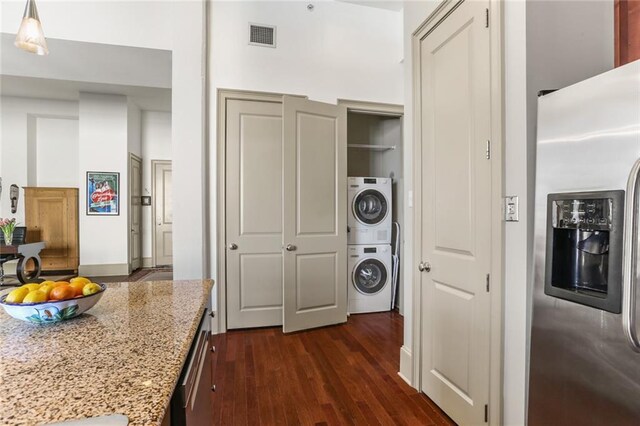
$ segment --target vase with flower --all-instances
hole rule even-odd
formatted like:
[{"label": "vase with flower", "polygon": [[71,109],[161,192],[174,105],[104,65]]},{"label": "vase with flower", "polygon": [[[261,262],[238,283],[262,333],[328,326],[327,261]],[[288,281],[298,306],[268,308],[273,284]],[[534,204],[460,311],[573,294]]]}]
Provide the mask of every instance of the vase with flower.
[{"label": "vase with flower", "polygon": [[12,245],[13,241],[13,234],[17,223],[15,218],[10,219],[8,218],[0,218],[0,229],[3,233],[4,241],[6,245]]}]

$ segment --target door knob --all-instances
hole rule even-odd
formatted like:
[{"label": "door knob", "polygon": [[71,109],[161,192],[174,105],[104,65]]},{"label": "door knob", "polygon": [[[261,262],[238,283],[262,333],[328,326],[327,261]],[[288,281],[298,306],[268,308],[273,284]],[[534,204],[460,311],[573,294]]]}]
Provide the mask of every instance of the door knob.
[{"label": "door knob", "polygon": [[429,272],[431,271],[431,267],[430,263],[426,262],[420,262],[418,266],[419,271],[422,272]]},{"label": "door knob", "polygon": [[290,251],[294,251],[298,248],[295,245],[289,244],[285,247],[286,250],[292,252]]},{"label": "door knob", "polygon": [[236,250],[238,249],[238,245],[234,243],[230,243],[228,247],[231,250]]}]

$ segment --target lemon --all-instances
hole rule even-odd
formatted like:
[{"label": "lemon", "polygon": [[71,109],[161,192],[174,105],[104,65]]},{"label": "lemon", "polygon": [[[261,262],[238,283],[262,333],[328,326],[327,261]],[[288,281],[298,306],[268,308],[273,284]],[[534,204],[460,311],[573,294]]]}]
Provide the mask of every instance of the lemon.
[{"label": "lemon", "polygon": [[41,291],[45,293],[47,298],[49,297],[49,294],[54,287],[55,289],[55,287],[52,283],[50,284],[41,285],[38,291]]},{"label": "lemon", "polygon": [[6,303],[21,303],[25,297],[29,292],[28,288],[24,288],[20,287],[13,290],[8,294],[5,300]]},{"label": "lemon", "polygon": [[24,298],[22,302],[23,303],[37,303],[44,302],[47,300],[47,296],[45,292],[38,290],[34,290],[36,291],[30,291]]},{"label": "lemon", "polygon": [[88,283],[83,287],[82,292],[83,296],[88,296],[97,293],[101,291],[101,287],[97,284],[93,283]]},{"label": "lemon", "polygon": [[21,288],[25,288],[29,290],[29,292],[38,290],[40,288],[40,284],[32,283],[28,284],[26,284],[21,287]]},{"label": "lemon", "polygon": [[46,285],[50,285],[55,284],[55,282],[50,280],[47,280],[40,283],[40,286],[41,288]]},{"label": "lemon", "polygon": [[89,279],[81,276],[77,276],[79,277],[72,278],[70,281],[72,284],[76,282],[86,284],[92,282]]}]

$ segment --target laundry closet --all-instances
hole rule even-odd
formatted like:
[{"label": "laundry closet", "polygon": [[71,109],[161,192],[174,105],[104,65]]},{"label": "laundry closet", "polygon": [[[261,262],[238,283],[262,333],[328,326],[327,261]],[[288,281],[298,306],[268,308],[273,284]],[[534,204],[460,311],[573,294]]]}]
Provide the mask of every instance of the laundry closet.
[{"label": "laundry closet", "polygon": [[[283,331],[288,332],[345,322],[349,313],[390,311],[394,277],[391,256],[399,253],[390,246],[396,234],[391,225],[396,221],[402,230],[402,106],[346,101],[331,104],[313,101],[304,97],[240,91],[221,91],[218,101],[218,239],[220,322],[222,329],[245,328],[283,325]],[[363,286],[355,293],[352,282],[353,272],[357,265]],[[363,188],[357,188],[347,176],[361,177]],[[350,197],[358,200],[356,209],[350,201]],[[355,244],[351,246],[349,239],[357,236]]]},{"label": "laundry closet", "polygon": [[402,146],[403,106],[357,102],[341,101],[347,108],[347,160],[349,216],[348,261],[349,313],[382,312],[401,306],[402,288],[400,281],[403,221],[403,157]]}]

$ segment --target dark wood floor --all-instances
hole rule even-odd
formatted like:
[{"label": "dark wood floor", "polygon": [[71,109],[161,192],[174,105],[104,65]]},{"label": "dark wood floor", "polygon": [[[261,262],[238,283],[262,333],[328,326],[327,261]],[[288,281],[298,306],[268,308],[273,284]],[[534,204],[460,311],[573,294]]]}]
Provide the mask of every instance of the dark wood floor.
[{"label": "dark wood floor", "polygon": [[278,328],[233,331],[213,337],[217,350],[213,360],[216,390],[213,394],[214,425],[386,425],[391,424],[414,425],[450,425],[454,424],[432,401],[409,386],[397,374],[399,367],[399,351],[403,337],[402,317],[396,313],[351,315],[347,324],[286,335]]}]

